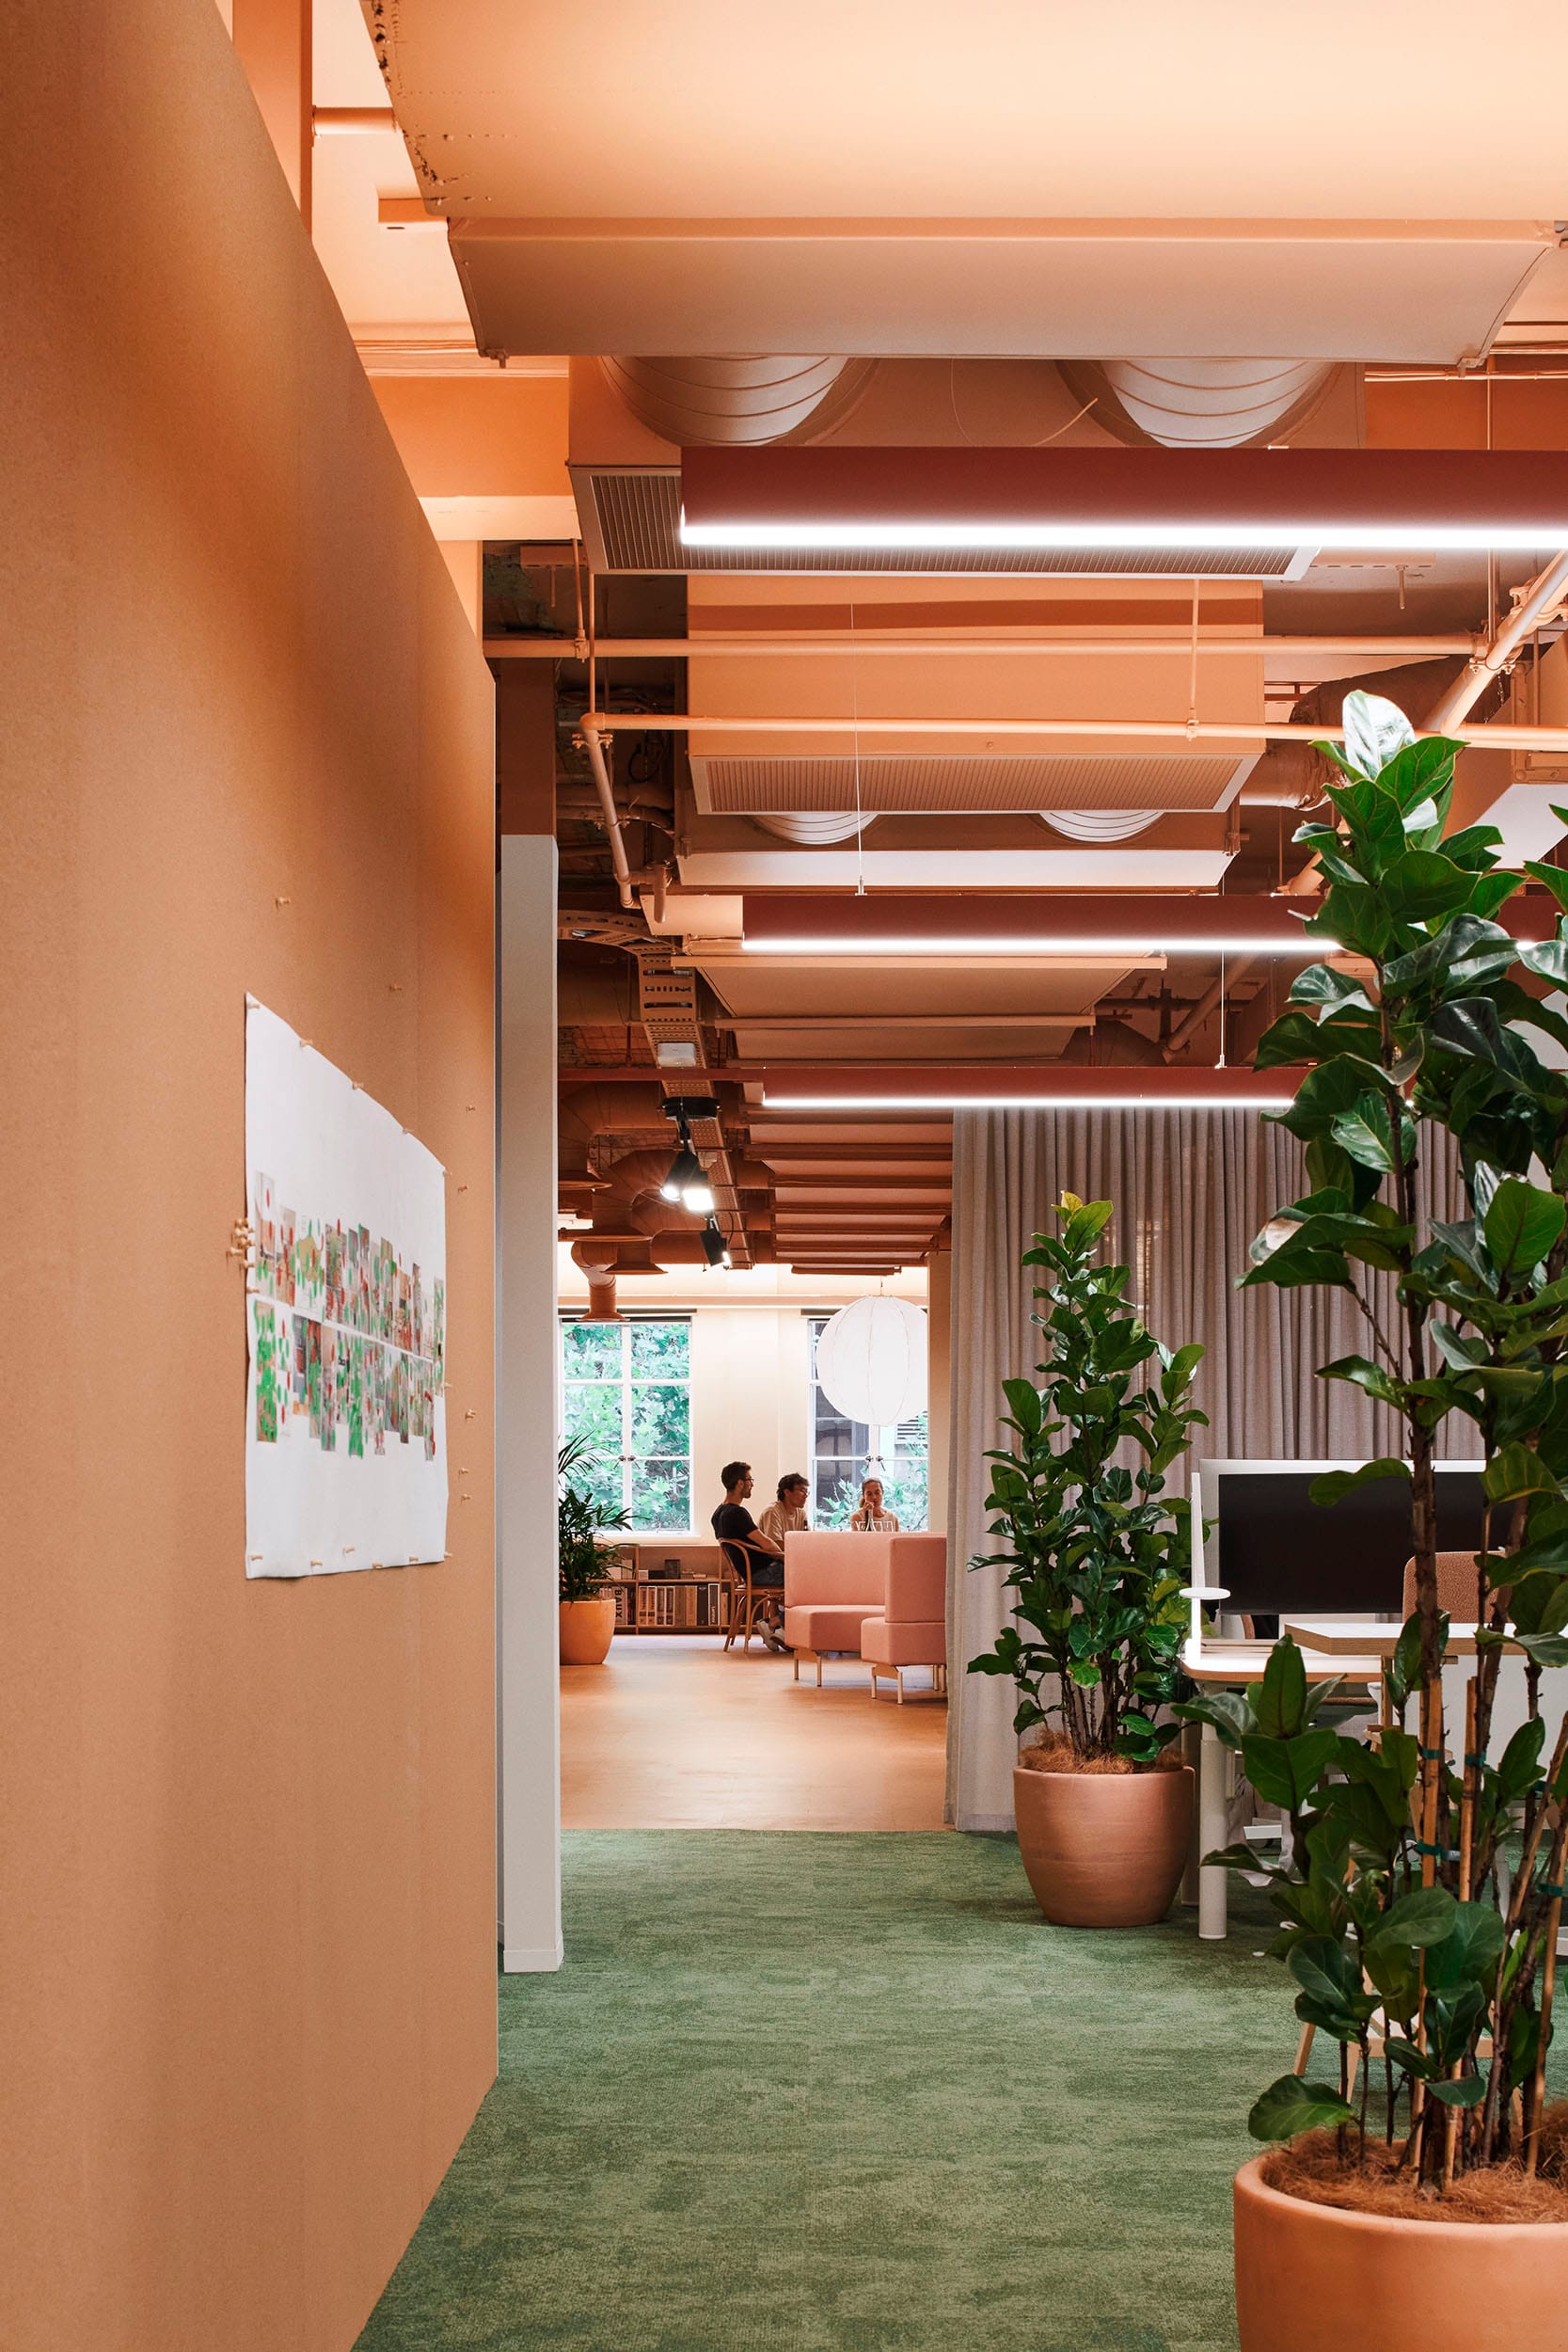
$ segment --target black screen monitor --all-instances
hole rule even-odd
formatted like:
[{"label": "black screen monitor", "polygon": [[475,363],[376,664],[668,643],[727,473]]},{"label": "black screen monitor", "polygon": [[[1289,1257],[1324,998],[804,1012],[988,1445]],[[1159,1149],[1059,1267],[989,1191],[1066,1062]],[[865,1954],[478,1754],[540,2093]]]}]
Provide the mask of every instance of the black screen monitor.
[{"label": "black screen monitor", "polygon": [[[1209,1582],[1225,1587],[1229,1597],[1219,1605],[1228,1613],[1269,1615],[1282,1613],[1401,1614],[1404,1570],[1411,1554],[1409,1481],[1395,1476],[1370,1482],[1329,1506],[1313,1502],[1309,1488],[1323,1471],[1359,1467],[1354,1463],[1230,1460],[1205,1460],[1198,1465],[1198,1502],[1210,1530],[1205,1546]],[[1484,1502],[1481,1463],[1437,1465],[1437,1549],[1475,1552],[1481,1548]]]}]

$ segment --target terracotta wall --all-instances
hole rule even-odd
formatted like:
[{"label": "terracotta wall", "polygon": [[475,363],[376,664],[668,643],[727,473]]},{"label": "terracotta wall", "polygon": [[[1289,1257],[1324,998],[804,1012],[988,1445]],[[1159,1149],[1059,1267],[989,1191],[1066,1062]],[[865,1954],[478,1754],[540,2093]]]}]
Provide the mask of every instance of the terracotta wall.
[{"label": "terracotta wall", "polygon": [[[492,1337],[492,730],[489,677],[299,225],[212,0],[53,0],[9,12],[6,32],[6,464],[0,470],[0,1297],[5,1511],[0,1516],[0,1803],[7,1816],[0,1921],[1,2344],[22,2352],[346,2352],[494,2074]],[[243,1009],[248,989],[356,1076],[447,1163],[453,1489],[448,1562],[418,1570],[247,1585],[244,1553],[242,1273],[225,1253],[243,1203]]]},{"label": "terracotta wall", "polygon": [[481,377],[375,377],[372,388],[411,479],[421,495],[485,497],[571,496],[566,465],[568,385],[565,377],[536,377],[502,372]]}]

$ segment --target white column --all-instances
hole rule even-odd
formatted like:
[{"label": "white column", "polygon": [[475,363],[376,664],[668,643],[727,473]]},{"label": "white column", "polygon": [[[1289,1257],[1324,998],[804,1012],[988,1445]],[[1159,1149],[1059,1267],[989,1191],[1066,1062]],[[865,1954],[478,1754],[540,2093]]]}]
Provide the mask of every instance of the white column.
[{"label": "white column", "polygon": [[502,836],[499,906],[498,1332],[498,1611],[499,1876],[502,1966],[507,1972],[551,1971],[562,1963],[556,1471],[556,1237],[557,1211],[556,848],[548,834]]},{"label": "white column", "polygon": [[[945,1248],[933,1250],[927,1258],[928,1495],[928,1527],[935,1532],[946,1532],[948,1520],[949,1468],[951,1442],[951,1249]],[[964,1564],[949,1562],[949,1575],[963,1571]]]}]

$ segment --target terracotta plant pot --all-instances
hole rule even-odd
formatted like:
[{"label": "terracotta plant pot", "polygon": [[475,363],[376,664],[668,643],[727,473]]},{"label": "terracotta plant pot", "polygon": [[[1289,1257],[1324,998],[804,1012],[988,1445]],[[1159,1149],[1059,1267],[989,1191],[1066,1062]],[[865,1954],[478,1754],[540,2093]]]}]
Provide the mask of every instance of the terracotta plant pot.
[{"label": "terracotta plant pot", "polygon": [[1242,2352],[1391,2352],[1400,2345],[1433,2352],[1568,2352],[1568,2224],[1552,2222],[1489,2224],[1391,2218],[1316,2204],[1275,2190],[1261,2180],[1262,2156],[1245,2166],[1234,2181],[1234,2225],[1238,2322]]},{"label": "terracotta plant pot", "polygon": [[1015,1808],[1021,1856],[1032,1889],[1046,1918],[1057,1925],[1092,1927],[1129,1927],[1154,1924],[1167,1914],[1186,1863],[1194,1803],[1194,1773],[1186,1765],[1138,1773],[1053,1772],[1014,1768]]},{"label": "terracotta plant pot", "polygon": [[612,1596],[562,1602],[559,1608],[560,1634],[560,1658],[562,1664],[603,1664],[610,1649],[615,1622],[615,1603]]}]

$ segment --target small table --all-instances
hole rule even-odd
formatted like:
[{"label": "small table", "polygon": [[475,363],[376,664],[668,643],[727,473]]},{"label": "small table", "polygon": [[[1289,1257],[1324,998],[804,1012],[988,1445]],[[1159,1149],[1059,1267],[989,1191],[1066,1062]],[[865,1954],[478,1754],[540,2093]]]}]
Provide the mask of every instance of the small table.
[{"label": "small table", "polygon": [[[1212,1724],[1201,1725],[1197,1762],[1197,1798],[1193,1864],[1196,1867],[1199,1940],[1224,1940],[1227,1933],[1228,1871],[1201,1864],[1201,1854],[1229,1843],[1231,1821],[1226,1788],[1226,1749]],[[1261,1681],[1274,1647],[1272,1643],[1205,1641],[1184,1645],[1180,1667],[1190,1679],[1201,1685],[1244,1687]],[[1363,1643],[1361,1655],[1337,1660],[1335,1672],[1352,1679],[1381,1680],[1382,1661],[1379,1656],[1365,1654],[1370,1645]]]}]

